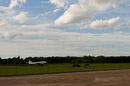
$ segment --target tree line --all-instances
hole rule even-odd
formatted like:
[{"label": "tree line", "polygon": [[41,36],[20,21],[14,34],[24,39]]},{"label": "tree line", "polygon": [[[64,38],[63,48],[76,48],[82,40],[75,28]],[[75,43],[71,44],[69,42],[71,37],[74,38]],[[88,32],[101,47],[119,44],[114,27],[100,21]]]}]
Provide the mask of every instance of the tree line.
[{"label": "tree line", "polygon": [[84,56],[80,57],[72,56],[61,57],[59,56],[45,57],[32,57],[20,58],[20,56],[16,57],[3,59],[5,58],[0,58],[0,64],[27,64],[27,63],[29,60],[34,61],[47,61],[49,63],[129,63],[130,61],[130,56],[106,56],[108,57],[104,56]]}]

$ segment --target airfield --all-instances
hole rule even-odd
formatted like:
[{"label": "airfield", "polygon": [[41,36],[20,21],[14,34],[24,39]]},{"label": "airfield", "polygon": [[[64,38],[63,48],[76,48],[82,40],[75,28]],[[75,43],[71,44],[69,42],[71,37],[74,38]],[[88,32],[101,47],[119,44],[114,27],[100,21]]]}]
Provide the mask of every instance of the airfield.
[{"label": "airfield", "polygon": [[63,63],[64,64],[60,63],[62,64],[47,64],[43,66],[37,65],[0,65],[0,77],[3,76],[14,76],[29,75],[44,74],[49,74],[64,73],[77,72],[81,72],[96,71],[111,70],[127,69],[130,69],[130,63],[104,63],[106,64],[98,63],[93,63],[88,65],[90,66],[84,66],[84,64],[80,64],[80,67],[73,67],[72,68],[73,64]]},{"label": "airfield", "polygon": [[130,86],[130,69],[126,69],[122,70],[117,70],[101,71],[85,72],[69,73],[50,74],[33,75],[17,76],[4,77],[0,77],[0,85],[3,86]]}]

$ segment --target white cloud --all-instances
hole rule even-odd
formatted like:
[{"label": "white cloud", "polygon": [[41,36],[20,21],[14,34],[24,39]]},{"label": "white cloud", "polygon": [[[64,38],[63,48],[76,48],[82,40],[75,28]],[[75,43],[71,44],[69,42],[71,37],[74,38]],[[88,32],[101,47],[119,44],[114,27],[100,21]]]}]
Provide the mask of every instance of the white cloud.
[{"label": "white cloud", "polygon": [[55,13],[57,12],[60,11],[60,9],[56,9],[52,11]]},{"label": "white cloud", "polygon": [[[0,25],[8,24],[6,23],[10,24],[13,23],[12,20],[15,21],[20,22],[18,23],[22,23],[26,21],[27,21],[27,17],[26,14],[28,13],[24,12],[20,12],[22,13],[18,15],[16,15],[16,10],[14,9],[13,8],[17,6],[20,6],[24,3],[26,3],[26,0],[10,0],[9,6],[5,7],[7,6],[0,6],[0,13],[1,11],[0,16],[0,22],[1,20]],[[20,18],[21,17],[23,18]]]},{"label": "white cloud", "polygon": [[28,21],[27,12],[21,11],[23,12],[21,12],[17,15],[13,17],[13,20],[20,23],[26,23],[24,22]]},{"label": "white cloud", "polygon": [[50,14],[52,12],[49,11],[47,12],[46,12],[42,14],[39,15],[41,16],[46,16]]},{"label": "white cloud", "polygon": [[19,36],[23,36],[22,35],[21,33],[5,33],[4,35],[0,36],[0,38],[7,40],[14,39]]},{"label": "white cloud", "polygon": [[47,11],[49,12],[46,12],[37,16],[36,16],[32,19],[37,19],[41,17],[49,15],[51,12],[52,11]]},{"label": "white cloud", "polygon": [[[77,0],[49,0],[49,3],[56,5],[56,8],[64,8],[65,11],[68,7],[69,6],[72,4],[77,3]],[[48,1],[43,1],[40,3],[48,3]]]},{"label": "white cloud", "polygon": [[[27,55],[36,56],[42,56],[42,55],[46,56],[50,56],[55,55],[55,56],[60,55],[60,56],[67,55],[77,55],[75,56],[84,55],[130,55],[129,53],[130,49],[130,42],[129,37],[130,39],[130,34],[128,33],[121,32],[107,33],[95,34],[97,33],[86,33],[70,32],[66,32],[62,30],[49,28],[47,28],[51,26],[49,25],[40,24],[38,25],[12,25],[2,26],[0,30],[0,37],[3,36],[5,36],[0,39],[0,47],[1,47],[0,51],[5,57],[7,54],[7,50],[9,51],[8,56],[13,56],[17,54],[23,56],[29,56]],[[5,39],[11,39],[12,37],[16,40],[1,40],[2,38]],[[23,34],[22,38],[21,35],[16,36],[13,34],[19,34],[21,33]],[[1,34],[1,33],[7,33],[2,35]],[[44,53],[41,51],[46,50]],[[10,34],[6,32],[9,31],[10,33]]]},{"label": "white cloud", "polygon": [[65,3],[64,0],[50,0],[50,3],[53,4],[54,4],[58,7],[64,7]]},{"label": "white cloud", "polygon": [[2,25],[6,25],[10,23],[10,21],[12,21],[11,17],[12,18],[13,15],[14,17],[15,11],[12,9],[7,8],[9,7],[0,7],[0,12],[1,10],[0,17],[0,27]]},{"label": "white cloud", "polygon": [[[1,55],[7,56],[13,56],[17,54],[23,56],[31,55],[32,56],[41,56],[44,54],[45,56],[58,55],[101,55],[99,54],[106,55],[130,55],[129,53],[130,49],[130,42],[129,37],[130,39],[130,34],[128,33],[121,32],[109,33],[97,33],[99,34],[93,33],[79,33],[75,31],[76,32],[68,32],[62,31],[65,29],[59,30],[57,27],[48,25],[42,25],[44,24],[35,25],[40,22],[38,21],[42,21],[44,20],[39,20],[32,23],[28,22],[33,25],[13,24],[14,23],[11,19],[8,19],[13,17],[13,20],[17,22],[22,23],[26,22],[28,20],[27,13],[28,12],[20,12],[17,16],[14,9],[7,9],[7,7],[3,8],[0,7],[0,9],[3,11],[0,14],[0,25],[0,44],[1,50],[0,48]],[[116,7],[116,1],[118,0],[109,0],[105,0],[101,2],[101,0],[80,0],[79,4],[74,4],[70,6],[70,7],[66,12],[66,13],[59,22],[61,22],[60,25],[70,24],[79,22],[85,19],[91,19],[91,14],[93,15],[94,12],[100,12],[104,11],[110,7]],[[120,21],[120,18],[111,18],[113,19],[103,20],[97,20],[91,23],[92,24],[91,26],[96,29],[100,27],[101,28],[114,27],[119,24],[116,22]],[[43,16],[48,15],[49,12],[46,12],[38,16]],[[125,27],[129,27],[130,25],[128,24],[120,24]],[[3,39],[16,39],[14,40],[1,40]],[[12,24],[6,25],[10,20],[11,24],[12,22]],[[89,24],[84,27],[90,27],[90,26]],[[54,8],[59,10],[59,7]],[[58,29],[51,29],[54,27]],[[106,2],[108,3],[104,5],[105,1]],[[9,20],[6,23],[6,19]],[[7,55],[7,51],[9,52]],[[45,51],[44,53],[41,51]],[[111,1],[111,6],[110,4]],[[51,27],[52,27],[52,28],[48,28]],[[6,32],[8,31],[9,33]]]},{"label": "white cloud", "polygon": [[26,0],[11,0],[10,5],[9,3],[9,7],[10,9],[14,8],[14,7],[19,5],[19,2],[24,3],[26,3]]},{"label": "white cloud", "polygon": [[17,0],[22,3],[26,3],[26,0]]},{"label": "white cloud", "polygon": [[11,0],[10,4],[9,5],[10,10],[11,9],[16,6],[18,5],[18,1],[16,0]]},{"label": "white cloud", "polygon": [[70,7],[65,11],[63,15],[58,18],[55,22],[55,25],[63,25],[75,23],[78,23],[83,20],[89,20],[92,16],[93,13],[99,11],[103,11],[111,7],[115,8],[116,6],[117,0],[79,0],[79,3],[78,4],[74,4],[70,5]]},{"label": "white cloud", "polygon": [[115,27],[119,24],[120,20],[120,18],[118,16],[117,18],[113,18],[108,20],[99,20],[93,21],[90,25],[89,24],[90,28],[97,29],[101,29],[111,27]]},{"label": "white cloud", "polygon": [[[110,7],[116,8],[117,6],[117,0],[89,0],[89,2],[92,7],[94,7],[94,9],[96,9],[100,11],[103,11],[109,8]],[[119,0],[119,1],[120,1],[121,0]],[[91,4],[92,4],[93,5],[91,5]]]}]

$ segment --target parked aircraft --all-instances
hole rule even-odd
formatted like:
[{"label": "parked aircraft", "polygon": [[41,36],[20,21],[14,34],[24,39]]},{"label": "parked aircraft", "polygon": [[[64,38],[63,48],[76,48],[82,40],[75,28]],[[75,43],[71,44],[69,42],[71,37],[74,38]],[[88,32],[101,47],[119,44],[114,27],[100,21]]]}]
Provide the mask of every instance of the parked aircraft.
[{"label": "parked aircraft", "polygon": [[32,65],[36,65],[37,64],[42,66],[48,62],[44,61],[39,61],[35,62],[29,61],[28,64]]}]

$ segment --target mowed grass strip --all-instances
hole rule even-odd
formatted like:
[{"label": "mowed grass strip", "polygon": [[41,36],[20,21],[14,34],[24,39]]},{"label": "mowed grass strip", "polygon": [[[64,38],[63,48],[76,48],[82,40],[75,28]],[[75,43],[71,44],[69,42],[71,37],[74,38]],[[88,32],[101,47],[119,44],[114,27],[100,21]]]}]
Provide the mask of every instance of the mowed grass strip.
[{"label": "mowed grass strip", "polygon": [[58,73],[62,73],[73,72],[94,71],[106,70],[110,70],[125,69],[130,69],[130,63],[107,63],[103,64],[90,64],[90,65],[85,67],[84,64],[79,64],[82,66],[80,67],[72,67],[73,64],[47,64],[42,67],[43,66],[35,65],[16,65],[10,66],[12,65],[8,66],[9,65],[4,66],[0,66],[0,76],[5,76],[20,75],[28,75],[39,74],[43,74]]}]

